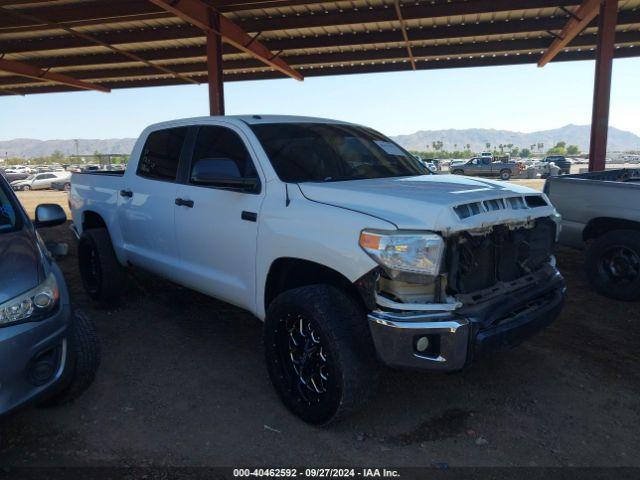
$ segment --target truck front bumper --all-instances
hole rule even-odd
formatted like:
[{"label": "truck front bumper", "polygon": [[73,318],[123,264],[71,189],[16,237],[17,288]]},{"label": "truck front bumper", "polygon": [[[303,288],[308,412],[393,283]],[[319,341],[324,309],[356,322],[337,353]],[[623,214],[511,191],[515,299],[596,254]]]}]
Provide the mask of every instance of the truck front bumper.
[{"label": "truck front bumper", "polygon": [[553,276],[527,288],[510,293],[508,301],[502,298],[471,307],[462,308],[454,312],[425,313],[421,312],[394,312],[375,310],[368,315],[371,333],[379,360],[392,367],[421,369],[437,371],[456,371],[468,366],[476,355],[484,354],[499,348],[517,345],[551,323],[561,311],[564,301],[566,286],[560,273],[554,268]]}]

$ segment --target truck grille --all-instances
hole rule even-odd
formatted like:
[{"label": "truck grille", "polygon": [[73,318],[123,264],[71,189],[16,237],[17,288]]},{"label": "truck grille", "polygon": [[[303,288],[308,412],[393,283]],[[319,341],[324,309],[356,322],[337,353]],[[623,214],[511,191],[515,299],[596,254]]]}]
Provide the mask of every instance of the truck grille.
[{"label": "truck grille", "polygon": [[530,209],[549,205],[542,195],[527,195],[522,196],[494,199],[476,202],[466,203],[453,207],[455,212],[460,219],[464,219],[487,212],[510,209],[516,210]]},{"label": "truck grille", "polygon": [[548,262],[553,252],[556,224],[549,218],[536,219],[533,228],[524,227],[512,230],[505,225],[496,226],[486,235],[473,235],[463,233],[449,240],[447,261],[448,275],[448,290],[453,294],[465,294],[488,288],[500,282],[510,282],[538,270]]}]

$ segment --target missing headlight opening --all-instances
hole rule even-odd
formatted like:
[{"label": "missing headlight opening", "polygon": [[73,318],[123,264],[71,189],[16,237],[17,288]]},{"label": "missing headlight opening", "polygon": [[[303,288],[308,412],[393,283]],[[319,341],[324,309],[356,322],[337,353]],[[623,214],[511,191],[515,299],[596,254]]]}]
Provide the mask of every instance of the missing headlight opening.
[{"label": "missing headlight opening", "polygon": [[545,272],[544,268],[552,261],[556,230],[556,223],[550,218],[541,218],[517,226],[509,225],[498,225],[481,232],[462,232],[447,237],[445,256],[440,274],[436,276],[422,275],[381,269],[376,286],[376,292],[380,305],[389,308],[389,301],[398,304],[404,304],[408,307],[427,304],[477,303],[491,296],[492,290],[502,292],[519,289],[536,280]]}]

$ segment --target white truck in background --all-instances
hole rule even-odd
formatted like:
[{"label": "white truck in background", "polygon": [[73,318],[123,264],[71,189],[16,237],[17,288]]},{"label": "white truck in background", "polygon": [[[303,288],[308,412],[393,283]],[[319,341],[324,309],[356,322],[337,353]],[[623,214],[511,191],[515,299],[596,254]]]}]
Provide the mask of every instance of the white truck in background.
[{"label": "white truck in background", "polygon": [[141,268],[250,311],[264,322],[264,340],[268,373],[279,397],[292,412],[311,424],[325,424],[359,407],[374,390],[377,365],[454,372],[470,364],[475,356],[506,345],[517,344],[551,322],[562,308],[565,286],[552,255],[560,220],[544,193],[507,183],[449,175],[432,175],[418,160],[386,137],[366,127],[324,119],[257,115],[185,119],[154,125],[144,130],[135,146],[126,172],[75,173],[69,198],[74,227],[79,237],[79,266],[86,291],[96,301],[113,302],[122,294],[123,267]]}]

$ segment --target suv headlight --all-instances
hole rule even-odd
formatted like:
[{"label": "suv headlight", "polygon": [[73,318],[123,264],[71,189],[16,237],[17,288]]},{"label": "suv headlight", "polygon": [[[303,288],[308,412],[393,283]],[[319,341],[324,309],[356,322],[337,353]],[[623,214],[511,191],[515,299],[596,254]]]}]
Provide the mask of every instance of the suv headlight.
[{"label": "suv headlight", "polygon": [[0,304],[0,327],[9,325],[17,322],[42,320],[48,316],[57,305],[59,298],[59,289],[54,274],[50,273],[46,280],[36,287],[12,299]]},{"label": "suv headlight", "polygon": [[435,276],[440,273],[440,267],[445,247],[444,240],[438,235],[429,233],[391,232],[387,233],[363,230],[360,235],[359,244],[376,262],[392,270]]}]

